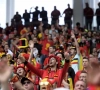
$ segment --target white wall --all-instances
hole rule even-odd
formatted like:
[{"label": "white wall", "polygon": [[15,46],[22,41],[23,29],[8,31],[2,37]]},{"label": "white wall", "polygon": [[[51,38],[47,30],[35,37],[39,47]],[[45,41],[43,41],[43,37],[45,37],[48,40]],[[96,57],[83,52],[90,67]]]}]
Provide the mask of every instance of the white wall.
[{"label": "white wall", "polygon": [[11,22],[12,17],[13,19],[14,13],[15,7],[14,9],[15,5],[15,0],[6,0],[6,14],[7,12],[6,17],[6,22],[8,22],[10,26]]},{"label": "white wall", "polygon": [[74,20],[74,27],[78,21],[79,23],[80,21],[81,26],[83,26],[83,1],[81,0],[74,0],[74,18],[73,16]]},{"label": "white wall", "polygon": [[1,27],[5,27],[6,19],[6,0],[0,0],[0,25]]}]

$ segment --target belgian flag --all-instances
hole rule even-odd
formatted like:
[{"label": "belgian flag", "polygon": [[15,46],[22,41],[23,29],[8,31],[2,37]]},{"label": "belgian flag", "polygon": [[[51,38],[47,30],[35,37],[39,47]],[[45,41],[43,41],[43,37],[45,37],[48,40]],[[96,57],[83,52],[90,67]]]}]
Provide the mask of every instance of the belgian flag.
[{"label": "belgian flag", "polygon": [[25,38],[21,38],[19,41],[18,45],[19,47],[18,46],[19,49],[23,48],[27,48],[28,46],[28,40]]}]

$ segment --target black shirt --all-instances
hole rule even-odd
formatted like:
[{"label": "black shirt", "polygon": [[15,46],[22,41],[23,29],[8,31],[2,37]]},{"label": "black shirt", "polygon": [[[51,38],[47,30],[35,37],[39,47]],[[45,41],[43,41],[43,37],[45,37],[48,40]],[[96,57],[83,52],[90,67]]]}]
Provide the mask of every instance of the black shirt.
[{"label": "black shirt", "polygon": [[21,20],[21,15],[17,14],[19,15],[14,15],[15,22],[20,22]]},{"label": "black shirt", "polygon": [[37,43],[34,43],[34,47],[38,49],[39,56],[40,54],[41,56],[42,45]]},{"label": "black shirt", "polygon": [[25,21],[29,21],[30,17],[30,13],[25,13],[24,12],[23,17]]},{"label": "black shirt", "polygon": [[41,11],[40,14],[41,19],[42,17],[42,20],[47,20],[47,11]]},{"label": "black shirt", "polygon": [[74,86],[74,81],[75,73],[72,67],[69,67],[68,71],[68,75],[72,78],[73,84]]},{"label": "black shirt", "polygon": [[40,11],[38,10],[34,12],[33,13],[33,20],[37,20],[36,21],[38,20],[38,16],[40,13]]}]

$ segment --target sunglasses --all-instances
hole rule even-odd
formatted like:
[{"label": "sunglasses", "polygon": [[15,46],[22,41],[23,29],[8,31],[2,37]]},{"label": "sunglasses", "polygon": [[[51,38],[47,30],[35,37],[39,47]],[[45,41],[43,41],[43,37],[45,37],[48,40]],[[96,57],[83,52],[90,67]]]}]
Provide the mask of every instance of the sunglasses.
[{"label": "sunglasses", "polygon": [[27,82],[23,82],[22,84],[30,84],[32,82],[29,81],[25,81]]}]

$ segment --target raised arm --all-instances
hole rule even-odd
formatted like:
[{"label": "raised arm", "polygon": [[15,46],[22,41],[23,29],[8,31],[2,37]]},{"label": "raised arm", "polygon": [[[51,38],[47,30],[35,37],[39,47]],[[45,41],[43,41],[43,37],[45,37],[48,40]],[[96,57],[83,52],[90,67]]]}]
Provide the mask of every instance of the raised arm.
[{"label": "raised arm", "polygon": [[17,41],[12,42],[13,47],[14,45],[19,51],[20,49],[18,47],[17,42],[18,44],[19,40],[15,40]]},{"label": "raised arm", "polygon": [[2,71],[0,67],[0,81],[2,90],[10,90],[9,81],[10,78],[13,71],[11,67],[6,65],[3,69],[2,67]]},{"label": "raised arm", "polygon": [[30,55],[28,61],[29,62],[31,63],[31,61],[33,57],[33,51],[34,45],[33,41],[30,41],[29,44],[29,46],[31,50]]},{"label": "raised arm", "polygon": [[65,58],[65,64],[62,70],[61,69],[62,72],[59,78],[58,87],[61,87],[62,82],[65,76],[66,72],[68,72],[68,70],[70,63],[70,56],[68,52]]},{"label": "raised arm", "polygon": [[74,39],[77,52],[77,54],[81,55],[80,54],[80,51],[78,42],[75,36],[73,30],[71,33],[71,37]]},{"label": "raised arm", "polygon": [[[22,61],[27,67],[27,68],[37,75],[37,76],[42,77],[43,73],[43,70],[41,70],[37,68],[30,63],[25,60],[25,58],[20,55],[19,56],[20,60],[22,60]],[[29,43],[29,45],[31,48],[31,53],[29,59],[30,62],[32,58],[32,56],[34,44],[32,41]]]},{"label": "raised arm", "polygon": [[38,76],[42,78],[43,72],[43,70],[37,68],[30,63],[26,61],[24,57],[20,56],[19,55],[19,60],[20,58],[25,65],[25,67],[26,65],[28,69]]}]

